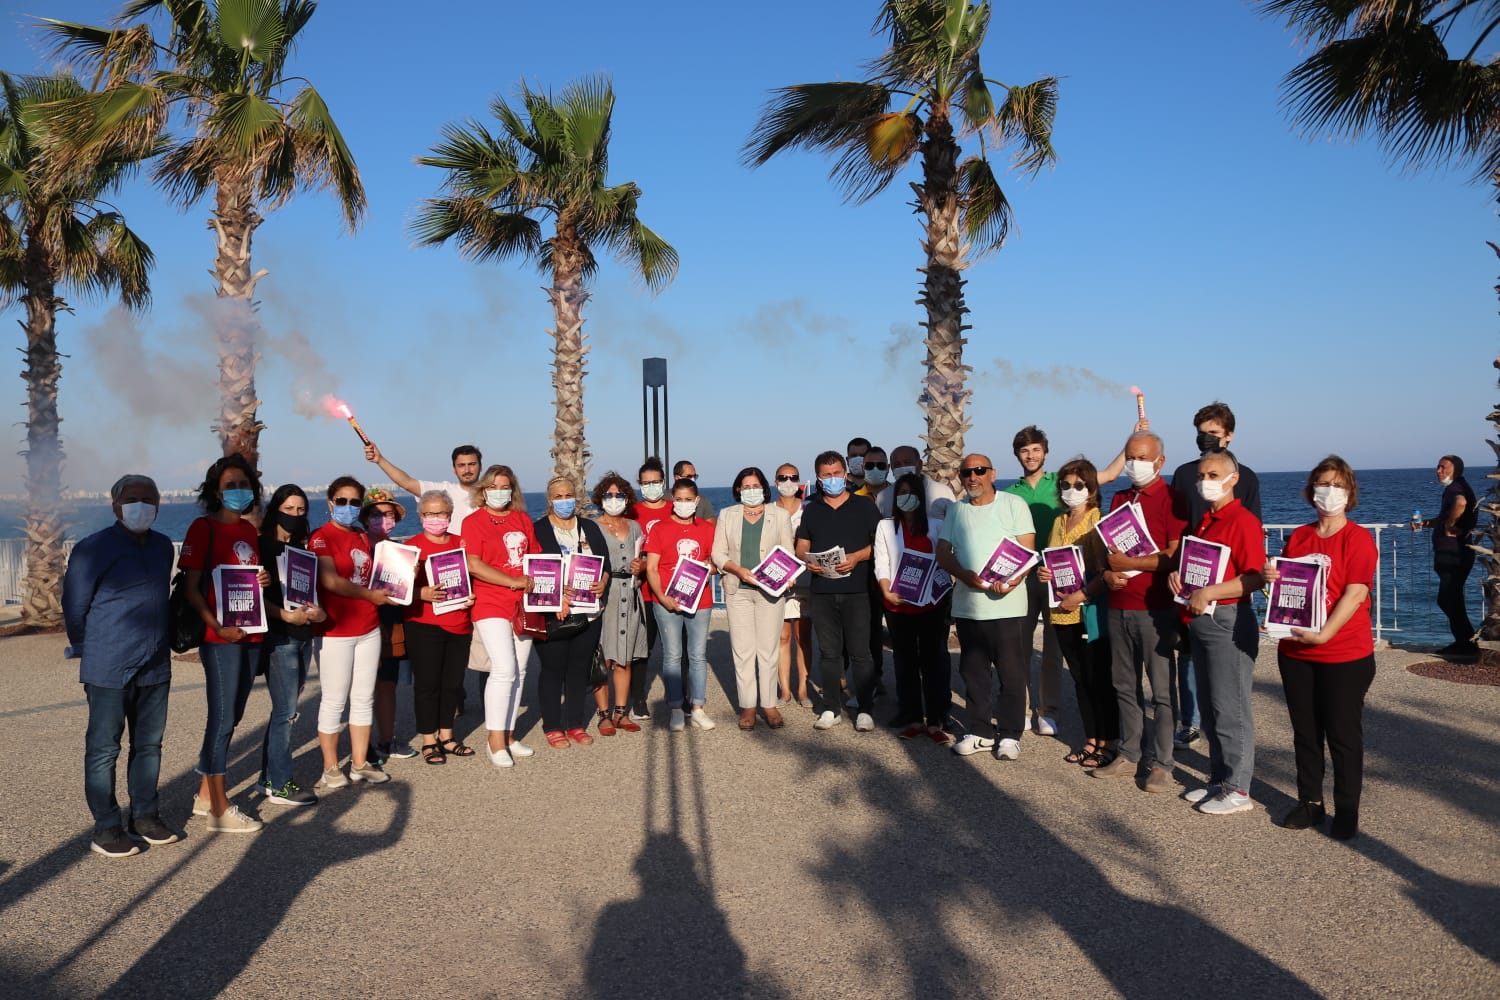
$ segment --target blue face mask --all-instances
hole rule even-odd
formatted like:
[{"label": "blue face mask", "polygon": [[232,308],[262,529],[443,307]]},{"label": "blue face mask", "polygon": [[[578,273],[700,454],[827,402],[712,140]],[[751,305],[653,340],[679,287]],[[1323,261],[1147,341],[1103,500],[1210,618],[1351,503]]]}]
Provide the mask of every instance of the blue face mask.
[{"label": "blue face mask", "polygon": [[553,501],[552,504],[554,514],[559,518],[566,519],[573,517],[576,510],[576,498],[561,498]]},{"label": "blue face mask", "polygon": [[229,489],[222,491],[222,502],[224,507],[235,513],[243,513],[251,507],[255,498],[254,492],[249,489]]},{"label": "blue face mask", "polygon": [[345,527],[352,527],[358,522],[359,514],[359,507],[353,504],[345,506],[333,506],[332,511],[332,520],[339,525]]},{"label": "blue face mask", "polygon": [[832,476],[819,479],[821,489],[826,495],[834,497],[841,495],[845,492],[847,483],[845,476]]}]

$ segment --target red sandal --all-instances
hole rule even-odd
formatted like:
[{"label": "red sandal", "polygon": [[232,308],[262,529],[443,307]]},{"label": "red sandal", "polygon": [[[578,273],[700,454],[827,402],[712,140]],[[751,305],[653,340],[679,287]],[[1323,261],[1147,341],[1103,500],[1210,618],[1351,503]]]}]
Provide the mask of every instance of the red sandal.
[{"label": "red sandal", "polygon": [[617,730],[610,712],[606,710],[597,712],[598,718],[597,730],[600,736],[605,737],[615,735]]},{"label": "red sandal", "polygon": [[588,734],[584,729],[580,728],[568,729],[565,735],[567,739],[582,746],[591,745],[594,741],[593,737]]},{"label": "red sandal", "polygon": [[570,745],[567,734],[561,731],[550,731],[545,733],[545,737],[548,745],[556,749],[567,749]]}]

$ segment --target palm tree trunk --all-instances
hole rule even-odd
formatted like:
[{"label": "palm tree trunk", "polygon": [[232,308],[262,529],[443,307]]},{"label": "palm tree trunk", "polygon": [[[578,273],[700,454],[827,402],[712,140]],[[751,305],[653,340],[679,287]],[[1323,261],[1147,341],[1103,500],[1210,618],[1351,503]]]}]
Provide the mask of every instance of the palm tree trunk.
[{"label": "palm tree trunk", "polygon": [[[1479,628],[1479,638],[1486,640],[1500,640],[1500,403],[1488,414],[1497,437],[1487,441],[1496,455],[1497,465],[1495,472],[1490,474],[1490,486],[1481,504],[1481,511],[1489,515],[1489,521],[1481,530],[1485,544],[1474,546],[1480,554],[1480,561],[1486,572],[1483,588],[1485,608],[1484,618]],[[1500,257],[1500,245],[1490,241],[1489,246]],[[1500,194],[1500,175],[1492,179]],[[1493,361],[1494,368],[1500,369],[1500,356]],[[1500,283],[1496,283],[1495,291],[1500,297]]]},{"label": "palm tree trunk", "polygon": [[63,459],[57,401],[58,383],[62,367],[57,349],[55,326],[56,311],[66,305],[56,295],[53,269],[42,246],[40,232],[29,233],[24,263],[25,298],[26,366],[22,374],[27,386],[27,429],[26,478],[28,497],[24,518],[27,567],[22,608],[23,620],[32,626],[52,628],[62,624],[61,586],[66,563],[62,517],[61,468]]},{"label": "palm tree trunk", "polygon": [[574,228],[560,224],[553,242],[553,287],[546,291],[554,310],[554,350],[555,425],[551,454],[554,464],[554,475],[570,479],[581,495],[585,489],[589,455],[585,440],[584,393],[585,357],[589,350],[583,332],[582,308],[590,295],[583,286],[583,254]]},{"label": "palm tree trunk", "polygon": [[957,470],[964,454],[964,435],[971,426],[966,410],[971,391],[965,387],[966,373],[973,369],[963,364],[964,331],[970,328],[963,320],[967,311],[960,272],[967,267],[960,225],[960,203],[957,185],[958,148],[946,107],[934,106],[927,122],[922,147],[923,183],[913,185],[918,211],[927,219],[923,247],[927,255],[926,267],[920,269],[926,276],[918,303],[926,307],[926,375],[918,402],[927,417],[925,471],[930,477],[957,487]]},{"label": "palm tree trunk", "polygon": [[220,436],[223,455],[241,454],[254,469],[259,469],[258,436],[265,426],[257,419],[258,401],[255,386],[255,368],[261,357],[256,350],[259,323],[255,315],[254,290],[256,283],[269,272],[251,273],[251,245],[254,231],[262,220],[255,209],[252,185],[248,179],[231,175],[219,177],[214,214],[207,224],[218,236],[214,272],[221,308],[213,318],[220,356],[220,412],[214,428]]}]

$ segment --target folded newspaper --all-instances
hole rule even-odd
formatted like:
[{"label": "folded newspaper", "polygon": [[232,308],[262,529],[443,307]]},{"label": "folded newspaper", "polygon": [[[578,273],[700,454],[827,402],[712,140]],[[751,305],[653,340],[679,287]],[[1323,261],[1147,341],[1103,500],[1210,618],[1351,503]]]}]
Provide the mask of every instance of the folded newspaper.
[{"label": "folded newspaper", "polygon": [[815,553],[811,552],[807,554],[806,558],[809,563],[821,567],[823,571],[822,575],[827,579],[840,579],[848,577],[850,574],[843,572],[838,572],[835,567],[844,562],[848,556],[842,546],[835,546],[833,548]]}]

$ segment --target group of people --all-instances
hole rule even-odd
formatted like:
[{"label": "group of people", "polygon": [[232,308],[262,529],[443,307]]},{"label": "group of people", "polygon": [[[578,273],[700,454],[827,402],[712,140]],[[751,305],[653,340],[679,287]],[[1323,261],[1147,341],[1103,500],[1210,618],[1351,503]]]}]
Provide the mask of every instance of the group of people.
[{"label": "group of people", "polygon": [[[957,469],[962,495],[924,474],[914,446],[885,451],[862,437],[815,457],[807,484],[797,464],[742,469],[730,484],[735,503],[718,513],[699,492],[694,464],[646,459],[632,481],[611,470],[588,493],[565,477],[548,481],[541,516],[529,516],[516,474],[467,445],[452,450],[453,481],[418,481],[368,444],[364,456],[415,498],[420,531],[401,530],[408,509],[391,493],[343,475],[326,488],[328,523],[310,531],[307,494],[283,484],[263,506],[259,474],[237,455],[213,463],[178,558],[183,595],[201,620],[207,711],[193,809],[214,833],[252,833],[262,824],[228,800],[224,779],[230,742],[257,674],[266,675],[271,707],[257,788],[270,803],[298,806],[352,782],[385,783],[391,757],[420,758],[430,766],[476,755],[455,732],[468,668],[483,673],[487,760],[504,769],[536,753],[518,738],[516,720],[534,650],[541,738],[561,751],[649,723],[647,658],[659,643],[668,730],[717,728],[706,708],[711,591],[675,588],[680,564],[699,563],[722,578],[740,730],[784,727],[789,706],[815,710],[815,730],[839,727],[847,710],[858,733],[872,731],[888,630],[897,705],[887,723],[902,737],[1015,761],[1023,730],[1057,735],[1063,662],[1072,676],[1083,739],[1065,758],[1100,779],[1135,777],[1147,793],[1178,792],[1173,752],[1207,738],[1209,781],[1182,796],[1204,814],[1248,811],[1256,745],[1249,693],[1259,633],[1249,596],[1277,574],[1264,546],[1257,477],[1228,450],[1236,427],[1229,407],[1214,402],[1194,416],[1200,455],[1164,480],[1164,443],[1143,420],[1104,469],[1080,456],[1049,472],[1047,435],[1027,426],[1012,441],[1022,478],[1002,491],[989,456],[968,454]],[[160,496],[149,477],[129,475],[110,491],[117,523],[77,544],[65,580],[66,624],[90,705],[84,788],[96,824],[91,849],[112,858],[179,838],[160,818],[156,789],[170,672],[167,626],[173,544],[152,527]],[[1373,536],[1346,517],[1359,500],[1354,470],[1333,455],[1312,469],[1302,494],[1318,516],[1288,539],[1284,556],[1320,554],[1329,562],[1327,623],[1319,632],[1295,631],[1277,650],[1296,747],[1298,805],[1282,823],[1301,829],[1324,822],[1324,745],[1333,759],[1333,836],[1356,835],[1362,770],[1361,706],[1375,671],[1369,599],[1377,559]],[[398,535],[426,557],[462,549],[473,592],[456,602],[421,569],[410,606],[397,606],[371,576],[373,546]],[[527,555],[597,556],[604,570],[586,591],[563,588],[561,607],[545,615],[527,611]],[[1014,577],[992,573],[991,559],[1006,539],[1030,551],[1077,545],[1084,555],[1084,586],[1052,602],[1046,565]],[[263,635],[226,625],[206,576],[220,566],[259,566],[268,626]],[[290,728],[315,651],[321,690],[317,724],[323,772],[311,790],[294,780]],[[1109,548],[1094,529],[1103,514],[1100,484],[1127,475],[1110,508],[1136,503],[1157,549],[1136,555]],[[1228,548],[1224,582],[1189,590],[1178,572],[1179,545],[1190,534]],[[316,555],[318,601],[288,610],[275,567],[288,546]],[[396,738],[396,691],[402,661],[409,662],[417,749]],[[804,571],[783,590],[755,572],[778,548],[793,555]],[[961,739],[953,736],[950,623],[968,709]],[[130,727],[128,822],[115,799],[115,768],[125,725]],[[931,571],[914,585],[897,569],[931,562]],[[1032,679],[1032,650],[1037,626],[1043,629],[1039,671]],[[340,738],[348,730],[348,769],[341,765]]]}]

